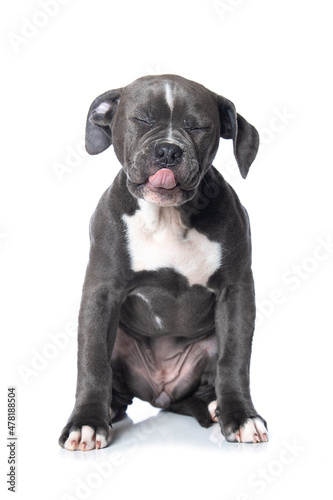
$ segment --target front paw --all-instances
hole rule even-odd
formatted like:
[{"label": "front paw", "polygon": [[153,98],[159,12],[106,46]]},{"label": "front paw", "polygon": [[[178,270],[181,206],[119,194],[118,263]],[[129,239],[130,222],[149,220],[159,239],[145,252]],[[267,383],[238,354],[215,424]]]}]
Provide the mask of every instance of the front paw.
[{"label": "front paw", "polygon": [[78,429],[72,429],[69,433],[62,434],[59,440],[59,445],[67,450],[72,451],[78,450],[81,451],[89,451],[94,449],[98,449],[106,447],[108,443],[108,439],[104,434],[97,430],[96,432],[92,427],[85,425]]},{"label": "front paw", "polygon": [[59,439],[60,446],[70,451],[78,450],[81,451],[90,451],[90,450],[103,448],[108,445],[109,429],[109,417],[101,418],[98,414],[98,410],[96,413],[97,417],[91,417],[91,406],[88,411],[80,410],[80,412],[73,412],[67,424],[64,428]]},{"label": "front paw", "polygon": [[268,442],[268,434],[267,425],[264,419],[258,415],[248,417],[243,415],[241,418],[238,414],[231,415],[224,423],[219,411],[217,409],[217,414],[218,414],[222,432],[226,440],[230,442],[247,443],[257,443]]}]

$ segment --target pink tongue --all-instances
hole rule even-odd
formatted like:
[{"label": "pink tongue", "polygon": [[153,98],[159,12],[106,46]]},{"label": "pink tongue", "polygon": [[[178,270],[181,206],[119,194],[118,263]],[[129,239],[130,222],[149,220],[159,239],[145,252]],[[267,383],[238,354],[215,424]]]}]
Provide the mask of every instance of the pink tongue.
[{"label": "pink tongue", "polygon": [[158,188],[171,189],[175,187],[177,183],[175,179],[173,171],[165,168],[158,171],[153,175],[149,177],[149,181],[154,187]]}]

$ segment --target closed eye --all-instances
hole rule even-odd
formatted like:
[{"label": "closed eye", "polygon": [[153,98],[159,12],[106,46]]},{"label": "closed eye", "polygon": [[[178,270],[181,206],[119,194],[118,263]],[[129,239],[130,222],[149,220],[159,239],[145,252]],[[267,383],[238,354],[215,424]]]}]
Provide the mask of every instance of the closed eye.
[{"label": "closed eye", "polygon": [[200,127],[184,127],[184,130],[190,133],[196,132],[199,131],[209,131],[210,129],[210,127],[208,126],[204,126]]},{"label": "closed eye", "polygon": [[140,124],[146,125],[152,128],[153,124],[147,120],[141,118],[135,117],[131,117],[130,119],[135,122],[139,123]]}]

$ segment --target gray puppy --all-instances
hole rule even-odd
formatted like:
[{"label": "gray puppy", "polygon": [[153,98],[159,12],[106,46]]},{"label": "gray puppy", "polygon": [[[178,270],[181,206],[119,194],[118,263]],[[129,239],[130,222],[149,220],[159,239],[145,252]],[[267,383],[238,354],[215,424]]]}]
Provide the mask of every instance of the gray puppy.
[{"label": "gray puppy", "polygon": [[134,397],[150,402],[153,406],[196,418],[200,425],[207,427],[218,420],[227,441],[256,443],[268,440],[267,425],[254,408],[250,395],[249,372],[252,340],[255,320],[255,301],[251,262],[251,245],[248,215],[232,188],[212,165],[221,138],[233,140],[234,152],[241,174],[245,178],[258,150],[259,140],[257,130],[237,113],[233,103],[196,83],[174,75],[145,76],[124,88],[109,91],[95,99],[89,110],[86,132],[86,149],[91,154],[99,154],[112,144],[122,168],[112,184],[102,197],[92,218],[90,230],[91,248],[79,315],[77,392],[75,407],[59,439],[59,444],[69,450],[88,450],[107,446],[110,422],[121,418]]}]

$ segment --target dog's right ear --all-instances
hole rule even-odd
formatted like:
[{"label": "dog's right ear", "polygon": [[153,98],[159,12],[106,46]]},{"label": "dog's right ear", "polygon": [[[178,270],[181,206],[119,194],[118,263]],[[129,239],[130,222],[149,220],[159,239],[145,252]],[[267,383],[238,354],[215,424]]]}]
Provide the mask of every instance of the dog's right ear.
[{"label": "dog's right ear", "polygon": [[111,123],[119,102],[123,88],[111,90],[99,96],[94,100],[90,107],[87,118],[85,144],[87,152],[92,155],[100,153],[109,147],[112,143]]}]

